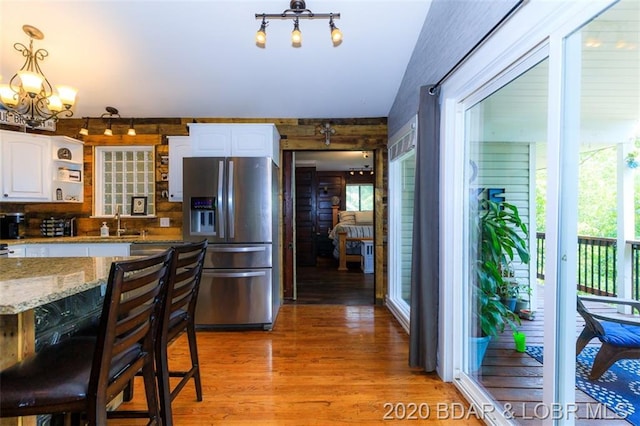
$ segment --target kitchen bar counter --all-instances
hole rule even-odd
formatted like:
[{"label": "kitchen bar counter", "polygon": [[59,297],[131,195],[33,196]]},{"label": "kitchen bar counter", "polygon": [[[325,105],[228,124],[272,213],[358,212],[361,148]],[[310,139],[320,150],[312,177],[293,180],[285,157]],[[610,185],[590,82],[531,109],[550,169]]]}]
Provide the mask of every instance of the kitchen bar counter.
[{"label": "kitchen bar counter", "polygon": [[87,290],[105,283],[107,279],[112,261],[116,259],[126,259],[122,257],[67,257],[65,258],[0,258],[0,315],[9,315],[18,314],[34,308]]},{"label": "kitchen bar counter", "polygon": [[[107,283],[112,261],[123,260],[134,257],[79,257],[53,258],[18,258],[0,257],[0,369],[3,369],[23,359],[35,351],[35,308],[81,293]],[[35,425],[35,417],[19,418],[2,419],[1,425]]]}]

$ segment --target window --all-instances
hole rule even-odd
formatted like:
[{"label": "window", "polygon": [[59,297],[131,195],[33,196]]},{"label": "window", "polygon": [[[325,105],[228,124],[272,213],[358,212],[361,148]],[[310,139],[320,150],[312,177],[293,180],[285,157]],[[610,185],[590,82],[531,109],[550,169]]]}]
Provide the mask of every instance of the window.
[{"label": "window", "polygon": [[373,210],[374,202],[373,204],[374,196],[374,188],[372,184],[348,184],[346,187],[346,211],[364,211]]},{"label": "window", "polygon": [[389,183],[388,260],[388,281],[389,289],[387,305],[391,311],[405,329],[409,333],[411,293],[411,281],[413,238],[413,223],[414,201],[416,178],[416,157],[417,117],[413,117],[396,135],[390,139],[389,152]]},{"label": "window", "polygon": [[147,215],[155,215],[155,171],[152,146],[121,146],[117,147],[95,147],[95,159],[94,216],[114,216],[118,211],[123,215],[131,215],[131,205],[132,197],[147,197]]}]

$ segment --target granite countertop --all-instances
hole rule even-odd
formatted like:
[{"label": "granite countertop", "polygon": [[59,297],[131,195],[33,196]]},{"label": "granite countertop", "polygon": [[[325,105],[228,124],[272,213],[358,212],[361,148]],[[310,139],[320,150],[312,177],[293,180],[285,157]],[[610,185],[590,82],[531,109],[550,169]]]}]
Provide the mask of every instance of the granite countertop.
[{"label": "granite countertop", "polygon": [[0,243],[5,243],[9,245],[31,244],[70,243],[120,243],[180,243],[184,241],[181,235],[148,235],[144,236],[134,235],[125,235],[120,237],[114,236],[105,237],[95,236],[56,237],[29,237],[21,239],[1,239]]},{"label": "granite countertop", "polygon": [[16,258],[0,257],[0,315],[6,315],[17,314],[28,310],[84,291],[106,283],[111,265],[114,260],[122,260],[134,257],[79,257],[57,258]]}]

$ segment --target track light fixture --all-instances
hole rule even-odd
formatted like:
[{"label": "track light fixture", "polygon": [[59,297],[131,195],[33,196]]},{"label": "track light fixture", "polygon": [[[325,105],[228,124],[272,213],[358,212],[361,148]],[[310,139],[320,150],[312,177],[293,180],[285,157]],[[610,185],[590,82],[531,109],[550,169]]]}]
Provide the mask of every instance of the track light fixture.
[{"label": "track light fixture", "polygon": [[349,174],[353,176],[353,175],[358,174],[362,176],[366,174],[370,175],[374,175],[374,170],[369,168],[370,166],[366,164],[365,163],[364,168],[350,168]]},{"label": "track light fixture", "polygon": [[[124,119],[120,116],[118,109],[110,106],[105,107],[106,112],[102,114],[98,118],[102,120],[105,124],[105,128],[103,134],[106,136],[112,136],[113,132],[112,125],[114,120],[128,120],[129,124],[127,132],[127,136],[136,136],[136,131],[134,125],[134,118]],[[77,134],[84,136],[89,135],[89,123],[90,117],[84,117],[84,122],[82,127]]]},{"label": "track light fixture", "polygon": [[299,19],[329,19],[329,23],[331,39],[334,46],[340,45],[343,39],[342,33],[339,28],[334,24],[334,19],[340,19],[340,13],[314,13],[310,10],[306,8],[306,2],[302,0],[290,0],[290,9],[285,9],[282,13],[278,14],[256,13],[254,18],[262,20],[261,25],[256,34],[256,43],[258,47],[266,47],[266,27],[268,24],[267,18],[272,19],[290,19],[294,20],[294,29],[292,32],[292,45],[295,47],[301,47],[302,35],[299,26]]}]

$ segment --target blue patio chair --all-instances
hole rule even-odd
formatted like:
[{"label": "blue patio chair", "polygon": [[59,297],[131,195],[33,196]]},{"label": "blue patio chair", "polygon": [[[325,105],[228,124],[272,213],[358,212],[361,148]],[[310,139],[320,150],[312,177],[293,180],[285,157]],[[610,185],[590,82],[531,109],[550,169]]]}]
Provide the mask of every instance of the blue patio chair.
[{"label": "blue patio chair", "polygon": [[[623,299],[615,297],[584,295],[578,295],[577,302],[577,310],[585,321],[585,326],[577,340],[576,347],[577,356],[594,337],[598,338],[602,344],[595,357],[589,379],[596,380],[604,374],[618,359],[640,359],[640,317],[636,314],[640,313],[640,301],[629,299]],[[602,303],[615,306],[620,305],[631,306],[633,315],[629,315],[613,313],[603,313],[587,308],[583,301]]]}]

